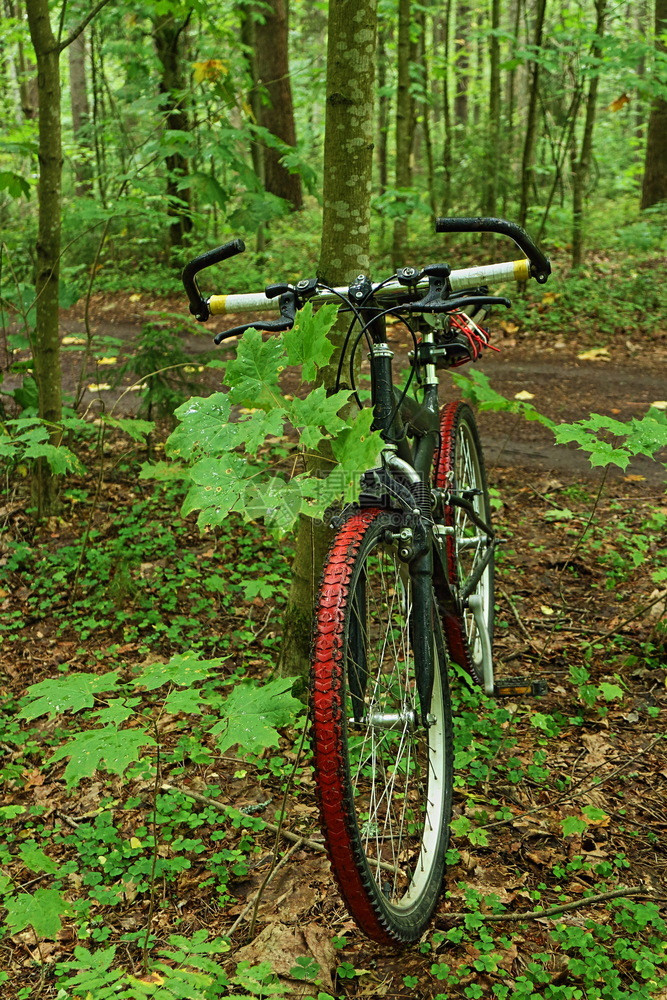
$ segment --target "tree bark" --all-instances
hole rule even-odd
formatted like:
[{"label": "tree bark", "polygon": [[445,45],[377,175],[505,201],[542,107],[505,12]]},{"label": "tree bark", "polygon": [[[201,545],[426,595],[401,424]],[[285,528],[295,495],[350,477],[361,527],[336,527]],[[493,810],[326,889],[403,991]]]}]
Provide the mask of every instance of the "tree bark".
[{"label": "tree bark", "polygon": [[[38,389],[40,418],[48,424],[51,443],[57,445],[61,438],[62,398],[59,326],[59,275],[61,244],[61,189],[62,159],[60,105],[59,49],[51,27],[48,0],[27,0],[27,11],[30,33],[37,62],[38,78],[38,149],[39,169],[38,192],[38,231],[36,249],[35,291],[36,297],[36,322],[32,346],[35,379]],[[48,516],[56,509],[59,481],[45,461],[41,458],[36,464],[33,477],[33,498],[36,503],[39,518]]]},{"label": "tree bark", "polygon": [[589,174],[592,151],[600,68],[599,63],[601,56],[601,45],[604,34],[607,0],[595,0],[596,18],[595,36],[591,46],[591,53],[593,57],[593,68],[586,103],[584,128],[579,157],[573,161],[573,183],[572,187],[573,209],[572,238],[572,265],[574,269],[581,267],[583,256],[583,217],[585,186]]},{"label": "tree bark", "polygon": [[[642,186],[641,209],[646,209],[667,199],[667,102],[663,94],[655,96],[652,102],[648,126],[644,173]],[[657,53],[667,54],[667,47],[661,37],[667,30],[667,0],[656,0],[655,13],[655,44]]]},{"label": "tree bark", "polygon": [[426,10],[421,8],[417,17],[420,32],[418,44],[418,60],[420,69],[422,93],[422,103],[421,108],[422,118],[421,122],[427,168],[427,183],[430,211],[434,223],[437,215],[433,146],[431,127],[431,108],[429,75],[429,64],[427,44],[427,31]]},{"label": "tree bark", "polygon": [[[537,119],[540,67],[539,59],[534,59],[531,64],[531,78],[530,93],[522,158],[519,224],[525,227],[534,171],[534,158],[537,129]],[[537,49],[541,48],[542,43],[546,6],[546,0],[538,0],[536,14],[534,40],[534,44]]]},{"label": "tree bark", "polygon": [[467,35],[471,22],[471,6],[463,1],[457,4],[454,49],[455,78],[456,82],[454,104],[455,118],[458,124],[466,125],[468,121],[468,97],[470,64]]},{"label": "tree bark", "polygon": [[491,217],[496,215],[496,198],[500,163],[502,158],[500,144],[501,85],[500,74],[500,43],[497,35],[500,25],[500,0],[492,0],[491,11],[491,25],[492,33],[490,38],[489,117],[486,157],[486,173],[483,202],[484,214]]},{"label": "tree bark", "polygon": [[[264,88],[268,101],[262,103],[260,113],[260,124],[278,138],[291,147],[296,147],[296,132],[289,69],[288,46],[288,0],[267,0],[262,5],[260,18],[255,22],[256,63],[258,74],[258,84]],[[301,180],[299,174],[289,172],[280,162],[281,152],[268,146],[264,151],[264,174],[265,188],[268,192],[286,200],[294,210],[299,210],[303,203]]]},{"label": "tree bark", "polygon": [[[411,181],[411,171],[410,156],[413,138],[411,128],[412,113],[410,87],[410,44],[411,0],[399,0],[398,21],[397,52],[398,56],[395,129],[396,134],[395,143],[396,154],[395,177],[395,187],[399,192],[410,187]],[[407,235],[407,218],[404,210],[403,215],[396,216],[393,227],[392,262],[394,267],[399,267],[405,258]]]},{"label": "tree bark", "polygon": [[443,21],[442,45],[443,49],[443,73],[442,96],[444,133],[443,152],[443,205],[442,214],[446,216],[451,212],[451,191],[453,148],[453,136],[449,78],[449,73],[451,42],[451,14],[452,0],[446,0]]},{"label": "tree bark", "polygon": [[[183,40],[189,17],[177,20],[172,14],[162,14],[155,17],[153,25],[153,35],[156,52],[162,68],[160,92],[163,96],[163,106],[166,130],[190,133],[189,115],[186,105],[186,83],[183,67]],[[182,245],[185,235],[193,228],[189,209],[191,200],[191,192],[182,186],[182,178],[189,173],[188,159],[181,151],[173,151],[165,157],[166,173],[167,213],[171,221],[169,229],[170,247],[176,247]]]},{"label": "tree bark", "polygon": [[[329,0],[329,14],[324,159],[323,222],[318,277],[330,285],[348,284],[361,272],[369,273],[370,203],[375,122],[373,113],[377,14],[377,0]],[[302,517],[297,533],[296,548],[288,605],[285,617],[280,669],[283,674],[305,676],[308,672],[314,598],[329,540],[329,529],[322,523]],[[328,367],[320,373],[320,381],[329,388],[333,385],[348,318],[332,330],[336,350]]]},{"label": "tree bark", "polygon": [[90,112],[87,89],[85,34],[82,32],[69,48],[68,53],[69,60],[70,98],[73,133],[81,152],[74,158],[74,168],[77,182],[76,193],[80,196],[90,196],[92,191],[90,159],[92,152],[89,130]]}]

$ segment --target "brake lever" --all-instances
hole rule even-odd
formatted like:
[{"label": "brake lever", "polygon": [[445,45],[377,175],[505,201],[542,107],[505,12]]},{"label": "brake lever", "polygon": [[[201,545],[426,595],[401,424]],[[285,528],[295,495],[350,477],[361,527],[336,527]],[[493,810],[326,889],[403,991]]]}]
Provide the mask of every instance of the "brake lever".
[{"label": "brake lever", "polygon": [[485,305],[502,305],[508,308],[511,306],[511,301],[505,297],[485,295],[463,296],[437,301],[428,295],[418,302],[408,303],[403,307],[405,311],[412,312],[439,314],[462,310],[472,305],[480,306]]},{"label": "brake lever", "polygon": [[249,329],[253,328],[260,331],[277,332],[289,330],[294,326],[297,305],[296,294],[290,290],[281,294],[279,302],[281,317],[280,319],[266,321],[262,320],[245,324],[222,331],[213,338],[214,344],[218,345],[226,339],[240,335]]}]

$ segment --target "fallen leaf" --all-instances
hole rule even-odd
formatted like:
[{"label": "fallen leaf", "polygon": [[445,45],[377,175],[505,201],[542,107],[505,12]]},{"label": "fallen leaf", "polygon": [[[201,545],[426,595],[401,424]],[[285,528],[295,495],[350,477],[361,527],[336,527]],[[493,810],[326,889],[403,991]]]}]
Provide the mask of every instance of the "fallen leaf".
[{"label": "fallen leaf", "polygon": [[[295,997],[304,994],[296,991],[297,981],[288,978],[291,971],[297,964],[297,959],[311,955],[319,966],[318,978],[322,980],[324,988],[333,993],[332,970],[337,965],[338,957],[325,928],[312,924],[305,923],[298,928],[274,922],[267,925],[251,943],[238,950],[235,958],[239,961],[249,961],[252,966],[264,961],[269,961],[273,970],[278,976],[287,978],[291,986],[296,990],[288,995]],[[309,986],[306,992],[313,992]]]},{"label": "fallen leaf", "polygon": [[133,303],[140,301],[142,297],[140,293],[135,293],[131,295],[130,294],[129,301]]},{"label": "fallen leaf", "polygon": [[111,385],[107,383],[92,383],[88,385],[88,391],[93,392],[107,391],[111,389]]},{"label": "fallen leaf", "polygon": [[645,481],[645,477],[641,475],[635,474],[630,474],[622,478],[627,482],[640,482]]},{"label": "fallen leaf", "polygon": [[85,345],[87,339],[73,336],[66,336],[62,338],[62,344],[66,346],[73,345]]},{"label": "fallen leaf", "polygon": [[583,352],[577,355],[577,358],[581,360],[594,361],[608,361],[612,359],[607,348],[593,348],[593,349]]},{"label": "fallen leaf", "polygon": [[104,357],[97,360],[97,364],[106,366],[111,365],[115,365],[117,362],[117,357]]},{"label": "fallen leaf", "polygon": [[556,612],[553,611],[555,610],[550,607],[545,605],[541,605],[540,608],[543,614],[548,615],[552,615]]},{"label": "fallen leaf", "polygon": [[514,395],[514,398],[518,400],[525,401],[530,400],[535,398],[535,395],[526,390],[521,390]]},{"label": "fallen leaf", "polygon": [[651,403],[651,407],[661,410],[667,410],[667,400],[659,400]]}]

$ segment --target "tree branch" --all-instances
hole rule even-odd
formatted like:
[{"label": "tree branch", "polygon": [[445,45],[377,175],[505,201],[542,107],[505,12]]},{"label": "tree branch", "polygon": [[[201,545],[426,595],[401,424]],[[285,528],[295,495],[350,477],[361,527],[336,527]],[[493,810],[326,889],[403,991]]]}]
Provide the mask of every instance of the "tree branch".
[{"label": "tree branch", "polygon": [[[655,894],[645,885],[641,884],[633,887],[625,887],[615,890],[583,898],[569,903],[554,906],[543,910],[488,914],[478,913],[486,921],[518,921],[543,918],[549,917],[615,898],[634,896],[645,896],[649,898],[655,898]],[[439,918],[446,921],[459,921],[471,916],[471,912],[442,913]]]},{"label": "tree branch", "polygon": [[98,0],[98,2],[86,16],[72,31],[65,39],[57,44],[56,50],[59,54],[70,45],[71,45],[100,10],[110,2],[110,0]]}]

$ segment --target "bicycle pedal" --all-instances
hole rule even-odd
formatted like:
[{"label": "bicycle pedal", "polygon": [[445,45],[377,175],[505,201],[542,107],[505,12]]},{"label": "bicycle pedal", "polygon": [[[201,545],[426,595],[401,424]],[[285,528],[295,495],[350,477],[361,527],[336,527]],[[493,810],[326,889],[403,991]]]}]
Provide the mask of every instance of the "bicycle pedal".
[{"label": "bicycle pedal", "polygon": [[533,697],[539,697],[545,695],[549,689],[546,681],[542,679],[536,679],[528,677],[511,677],[509,678],[496,679],[493,692],[495,697],[510,697],[520,695],[525,695]]}]

